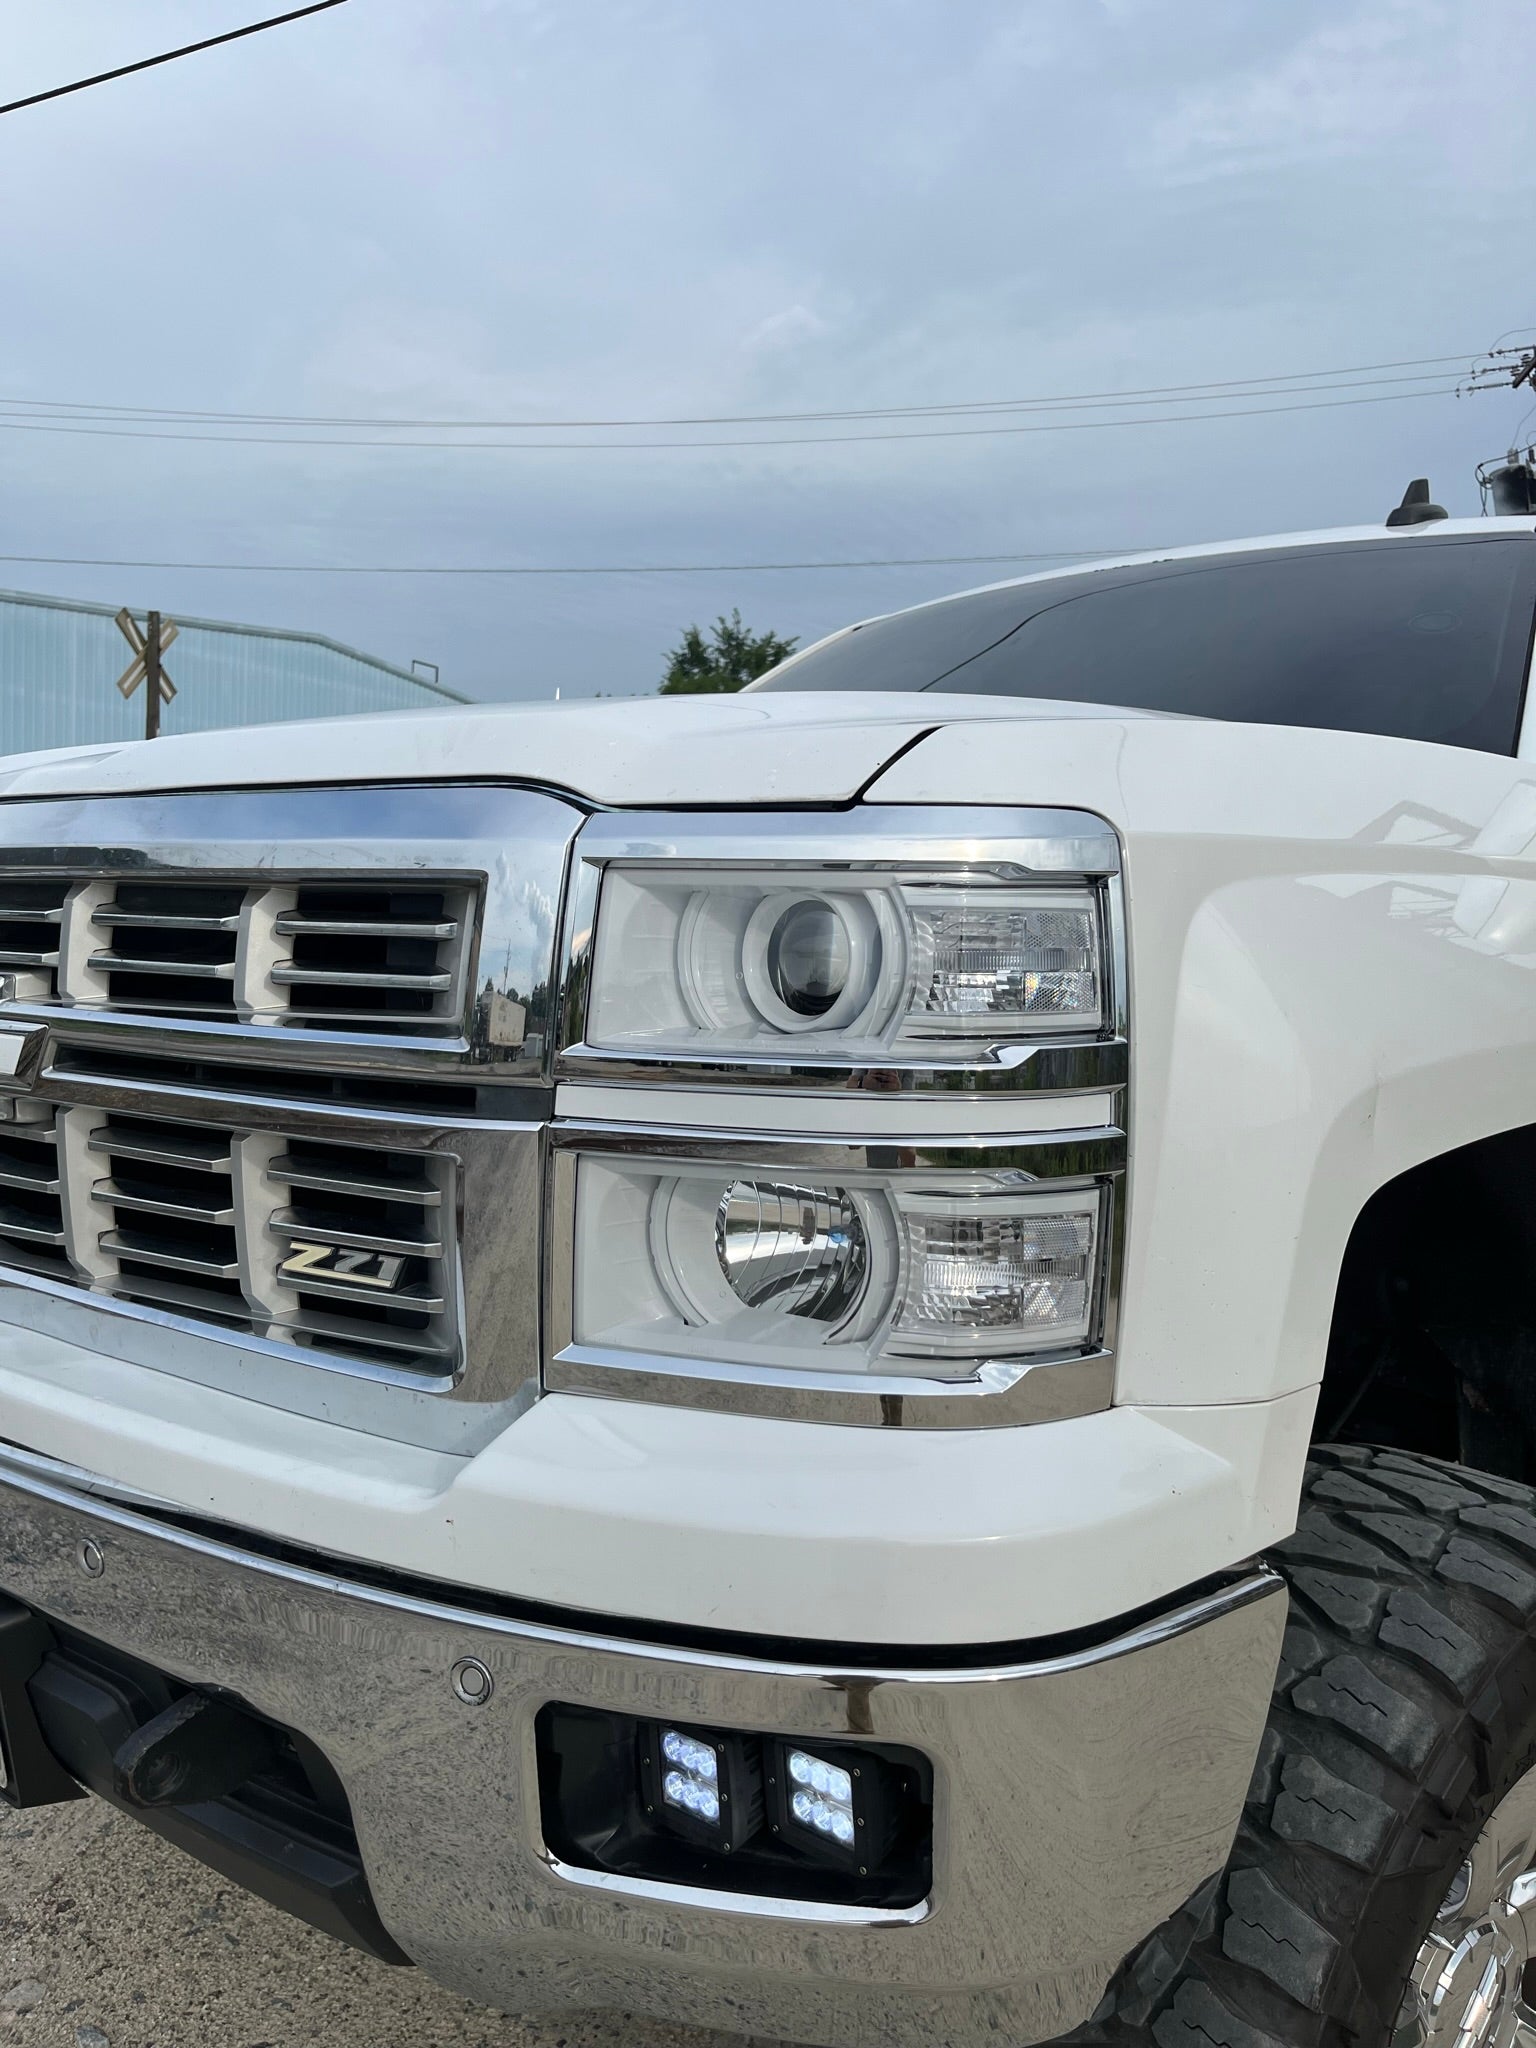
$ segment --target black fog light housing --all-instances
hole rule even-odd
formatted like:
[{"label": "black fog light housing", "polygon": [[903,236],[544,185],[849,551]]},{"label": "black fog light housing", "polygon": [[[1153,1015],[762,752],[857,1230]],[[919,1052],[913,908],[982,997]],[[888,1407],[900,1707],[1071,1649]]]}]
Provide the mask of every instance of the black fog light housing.
[{"label": "black fog light housing", "polygon": [[647,1818],[692,1842],[722,1855],[732,1854],[758,1832],[763,1818],[762,1776],[757,1743],[738,1736],[662,1724],[641,1724],[639,1747],[642,1797]]},{"label": "black fog light housing", "polygon": [[929,1897],[933,1872],[934,1785],[932,1764],[917,1751],[893,1745],[725,1732],[682,1722],[646,1720],[572,1704],[550,1703],[540,1710],[536,1724],[542,1830],[548,1849],[559,1864],[647,1881],[771,1899],[906,1910]]}]

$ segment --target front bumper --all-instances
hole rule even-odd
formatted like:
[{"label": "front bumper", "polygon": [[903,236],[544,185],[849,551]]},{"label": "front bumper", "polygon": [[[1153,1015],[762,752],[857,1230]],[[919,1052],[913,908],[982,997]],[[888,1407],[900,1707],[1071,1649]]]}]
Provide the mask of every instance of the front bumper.
[{"label": "front bumper", "polygon": [[[1226,1860],[1267,1707],[1287,1601],[1275,1576],[1253,1570],[1106,1640],[1053,1652],[850,1672],[813,1660],[650,1644],[454,1605],[455,1597],[345,1581],[321,1560],[298,1562],[163,1520],[152,1504],[100,1497],[80,1474],[0,1454],[0,1593],[194,1686],[224,1690],[319,1746],[345,1784],[372,1893],[385,1926],[410,1957],[454,1989],[508,2011],[607,2006],[685,2022],[859,2048],[1047,2040],[1088,2017],[1120,1962]],[[534,1716],[549,1699],[721,1727],[892,1742],[924,1751],[935,1767],[934,1890],[923,1904],[902,1913],[746,1899],[567,1870],[543,1844],[537,1790]],[[480,1659],[496,1681],[489,1701],[469,1706],[456,1695],[451,1674],[462,1658]],[[105,1567],[94,1577],[78,1561],[88,1539]]]}]

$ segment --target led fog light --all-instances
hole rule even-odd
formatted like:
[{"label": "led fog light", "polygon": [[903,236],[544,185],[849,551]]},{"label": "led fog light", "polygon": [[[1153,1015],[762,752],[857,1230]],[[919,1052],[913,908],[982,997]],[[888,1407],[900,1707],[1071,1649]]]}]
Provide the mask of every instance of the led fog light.
[{"label": "led fog light", "polygon": [[762,1813],[761,1772],[754,1745],[736,1736],[706,1734],[665,1725],[646,1729],[640,1759],[647,1809],[659,1824],[721,1854],[730,1854],[759,1829]]},{"label": "led fog light", "polygon": [[663,1801],[712,1825],[718,1825],[721,1815],[718,1756],[713,1746],[699,1741],[676,1730],[667,1730],[662,1737],[662,1757],[667,1766],[662,1783]]},{"label": "led fog light", "polygon": [[895,1745],[712,1730],[632,1717],[573,1704],[549,1703],[535,1721],[543,1837],[556,1858],[567,1866],[650,1882],[774,1900],[907,1908],[930,1894],[933,1871],[933,1770],[921,1753]]},{"label": "led fog light", "polygon": [[787,1740],[770,1743],[766,1767],[770,1819],[775,1831],[796,1854],[863,1876],[887,1867],[916,1821],[921,1803],[920,1785],[912,1772],[889,1756],[859,1747],[817,1744],[813,1749]]},{"label": "led fog light", "polygon": [[847,1848],[852,1848],[857,1834],[853,1800],[853,1780],[849,1772],[800,1750],[791,1750],[787,1758],[787,1768],[790,1781],[789,1808],[792,1820]]}]

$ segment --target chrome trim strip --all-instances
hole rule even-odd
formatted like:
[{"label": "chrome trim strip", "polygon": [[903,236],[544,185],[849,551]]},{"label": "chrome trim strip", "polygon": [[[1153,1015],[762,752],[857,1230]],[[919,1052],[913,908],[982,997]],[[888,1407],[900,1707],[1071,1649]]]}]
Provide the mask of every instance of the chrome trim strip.
[{"label": "chrome trim strip", "polygon": [[407,1592],[347,1579],[345,1559],[315,1555],[312,1564],[242,1548],[238,1527],[214,1536],[155,1518],[153,1496],[134,1494],[130,1500],[116,1483],[40,1454],[0,1441],[0,1483],[63,1507],[89,1513],[98,1523],[151,1537],[198,1556],[213,1559],[316,1593],[333,1593],[384,1612],[512,1637],[561,1649],[739,1674],[839,1685],[850,1680],[886,1684],[969,1685],[1077,1672],[1138,1654],[1285,1591],[1285,1582],[1269,1564],[1255,1559],[1228,1583],[1185,1597],[1131,1623],[1124,1631],[1072,1650],[998,1657],[992,1661],[933,1668],[894,1661],[867,1665],[852,1657],[785,1658],[654,1641],[586,1626],[561,1626],[456,1604],[453,1587]]},{"label": "chrome trim strip", "polygon": [[877,874],[916,865],[978,871],[1006,880],[1079,877],[1098,883],[1108,975],[1105,1028],[1093,1036],[1052,1035],[950,1049],[935,1040],[931,1052],[908,1044],[873,1068],[883,1089],[917,1092],[1063,1091],[1124,1085],[1128,1068],[1119,841],[1109,824],[1089,813],[1051,810],[957,809],[867,805],[843,812],[756,812],[600,813],[589,818],[576,838],[561,953],[561,991],[555,1034],[555,1078],[602,1082],[723,1087],[739,1084],[813,1090],[850,1085],[850,1062],[797,1056],[789,1040],[762,1054],[729,1056],[669,1050],[652,1058],[590,1046],[585,1040],[593,936],[602,868],[613,859],[638,866],[793,864]]},{"label": "chrome trim strip", "polygon": [[567,1343],[545,1363],[545,1390],[786,1420],[859,1427],[935,1429],[1022,1426],[1076,1418],[1105,1411],[1113,1405],[1114,1360],[1109,1352],[977,1362],[964,1378],[941,1379],[910,1375],[778,1370]]},{"label": "chrome trim strip", "polygon": [[556,1153],[583,1151],[626,1156],[680,1158],[734,1167],[759,1166],[772,1170],[802,1168],[829,1173],[843,1171],[1012,1172],[1033,1182],[1087,1179],[1124,1171],[1127,1135],[1117,1125],[1012,1137],[927,1134],[918,1137],[857,1140],[842,1136],[732,1132],[666,1124],[644,1125],[560,1119],[549,1126],[550,1144]]},{"label": "chrome trim strip", "polygon": [[[1113,1405],[1124,1235],[1125,1134],[1117,1128],[1053,1133],[1028,1138],[931,1138],[873,1141],[571,1121],[551,1124],[543,1372],[545,1391],[833,1425],[924,1429],[1028,1426],[1103,1412]],[[648,1160],[683,1159],[715,1163],[732,1170],[949,1174],[1004,1171],[1045,1186],[1098,1186],[1105,1190],[1092,1348],[956,1364],[956,1375],[782,1368],[583,1343],[574,1337],[576,1164],[582,1154]]]},{"label": "chrome trim strip", "polygon": [[731,1893],[628,1877],[569,1865],[545,1847],[541,1858],[554,1876],[571,1885],[670,1907],[679,1912],[710,1911],[750,1918],[775,1919],[836,1928],[897,1928],[918,1926],[930,1918],[935,1908],[931,1897],[907,1909],[845,1906],[764,1895]]},{"label": "chrome trim strip", "polygon": [[598,864],[619,858],[629,864],[772,863],[842,864],[875,871],[948,864],[986,869],[1015,878],[1108,875],[1120,871],[1118,836],[1103,819],[1083,811],[1037,808],[907,806],[866,804],[844,811],[611,811],[596,813],[580,831],[578,858]]}]

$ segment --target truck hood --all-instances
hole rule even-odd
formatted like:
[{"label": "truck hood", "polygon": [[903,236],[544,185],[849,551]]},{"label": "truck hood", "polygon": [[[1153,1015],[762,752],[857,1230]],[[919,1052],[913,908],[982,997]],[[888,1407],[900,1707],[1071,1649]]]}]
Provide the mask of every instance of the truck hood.
[{"label": "truck hood", "polygon": [[84,796],[193,789],[449,780],[528,781],[572,793],[600,806],[635,806],[847,802],[925,732],[971,720],[1124,720],[1154,715],[1058,702],[906,694],[789,692],[551,705],[503,705],[406,712],[262,726],[12,756],[0,763],[0,798]]}]

